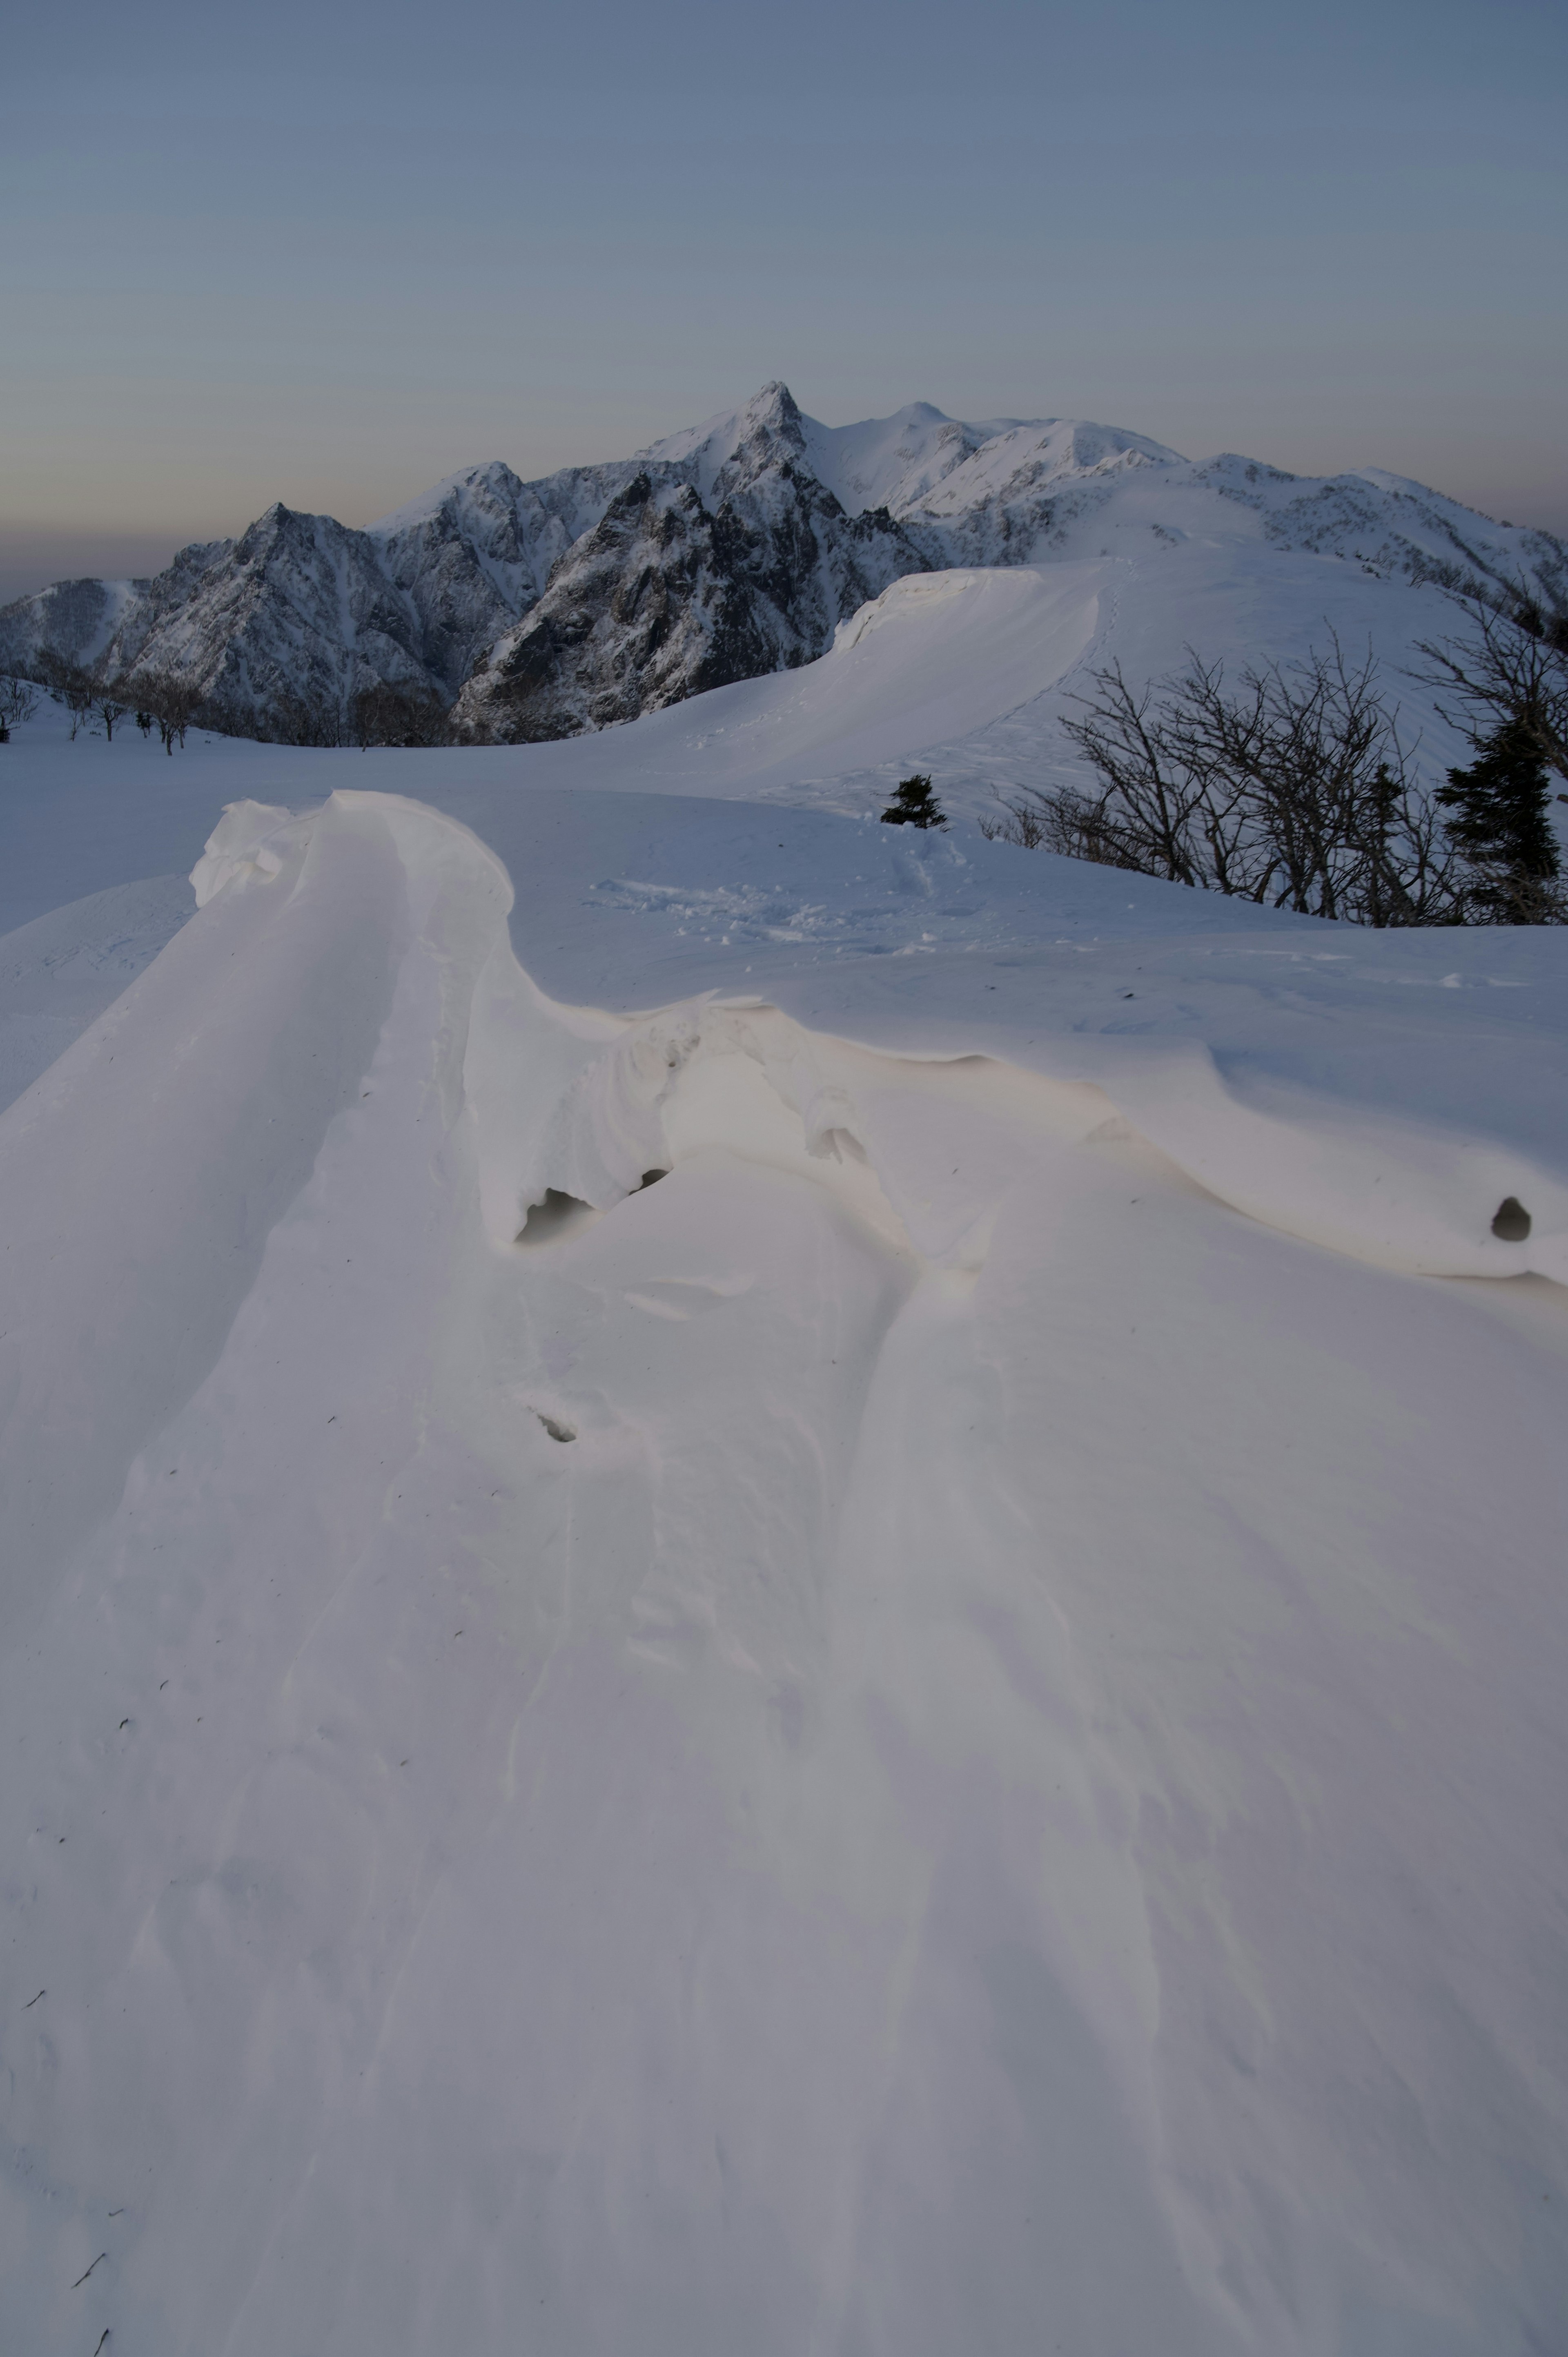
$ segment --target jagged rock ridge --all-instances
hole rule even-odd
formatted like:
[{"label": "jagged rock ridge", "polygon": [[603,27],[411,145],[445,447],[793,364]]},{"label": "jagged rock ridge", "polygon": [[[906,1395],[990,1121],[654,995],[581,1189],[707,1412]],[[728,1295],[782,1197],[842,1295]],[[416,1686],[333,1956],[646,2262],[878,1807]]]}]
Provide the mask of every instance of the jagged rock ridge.
[{"label": "jagged rock ridge", "polygon": [[714,464],[707,444],[666,458],[650,453],[595,527],[562,559],[539,601],[476,667],[454,714],[456,732],[467,741],[521,741],[559,737],[627,719],[705,689],[800,664],[825,651],[839,623],[903,575],[928,569],[928,557],[881,507],[852,516],[807,464],[801,417],[786,387],[771,385],[741,414],[744,429]]},{"label": "jagged rock ridge", "polygon": [[616,463],[572,468],[528,484],[500,463],[464,470],[366,532],[275,505],[239,539],[188,547],[154,580],[64,583],[0,610],[0,666],[39,676],[59,662],[132,686],[172,678],[199,698],[199,716],[235,734],[327,742],[352,733],[357,700],[374,688],[426,706],[463,742],[531,741],[595,729],[717,685],[809,662],[827,650],[838,624],[906,573],[962,565],[1040,565],[1079,554],[1125,554],[1147,562],[1186,537],[1250,538],[1412,579],[1563,572],[1568,553],[1552,536],[1497,524],[1419,485],[1377,470],[1308,480],[1230,455],[1196,465],[1146,436],[1074,420],[960,422],[922,403],[880,419],[832,429],[802,415],[785,385],[769,383],[748,403]]}]

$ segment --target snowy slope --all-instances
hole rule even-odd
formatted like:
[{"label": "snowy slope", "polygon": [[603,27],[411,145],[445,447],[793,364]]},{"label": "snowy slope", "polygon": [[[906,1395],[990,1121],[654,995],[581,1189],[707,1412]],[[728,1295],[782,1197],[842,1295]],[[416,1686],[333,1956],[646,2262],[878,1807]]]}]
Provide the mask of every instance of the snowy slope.
[{"label": "snowy slope", "polygon": [[[1108,651],[1154,664],[1228,615],[1284,647],[1312,630],[1326,578],[1369,625],[1439,601],[1324,554],[1275,548],[1239,501],[1245,537],[1038,565],[900,579],[843,626],[827,658],[565,744],[359,755],[192,738],[185,754],[78,737],[48,710],[6,748],[0,832],[0,2309],[8,2346],[143,2357],[595,2351],[596,2357],[943,2357],[970,2347],[1293,2357],[1540,2357],[1568,2303],[1568,2017],[1563,2002],[1563,1413],[1568,1403],[1568,945],[1557,931],[1373,936],[989,844],[876,825],[885,777],[928,753],[958,808],[1012,761],[1047,759],[1059,695]],[[1507,1196],[1530,1211],[1524,1241],[1491,1232]]]},{"label": "snowy slope", "polygon": [[[1286,656],[1322,638],[1326,598],[1336,593],[1350,646],[1373,634],[1390,658],[1395,694],[1415,638],[1444,629],[1449,610],[1434,589],[1399,587],[1327,559],[1239,545],[1191,544],[1153,559],[1147,553],[1030,568],[966,568],[900,580],[842,627],[828,655],[799,669],[710,691],[621,726],[530,747],[400,749],[388,774],[379,755],[352,756],[409,792],[442,802],[461,785],[731,796],[875,814],[899,775],[929,769],[955,812],[993,809],[993,787],[1011,791],[1059,773],[1064,751],[1057,718],[1093,666],[1115,659],[1145,674],[1180,662],[1187,635],[1232,662],[1270,643]],[[113,747],[86,735],[68,743],[63,715],[48,705],[6,752],[6,793],[0,800],[0,930],[146,872],[189,869],[220,807],[239,791],[289,803],[322,798],[343,773],[338,753],[193,737],[176,760],[122,729]],[[1406,712],[1409,734],[1425,726],[1421,759],[1428,775],[1459,756],[1459,744],[1414,702]]]},{"label": "snowy slope", "polygon": [[[1234,666],[1270,648],[1287,659],[1323,643],[1332,619],[1348,649],[1375,643],[1423,772],[1432,780],[1464,751],[1408,676],[1418,641],[1449,629],[1452,612],[1435,588],[1392,583],[1335,557],[1274,550],[1252,536],[1162,546],[1133,522],[1111,544],[1117,554],[1026,568],[966,568],[906,578],[843,627],[830,653],[814,663],[687,698],[624,726],[516,749],[466,748],[457,771],[447,750],[400,752],[397,775],[421,794],[462,777],[513,777],[541,785],[772,798],[844,810],[880,810],[898,775],[929,770],[952,809],[993,808],[993,788],[1007,792],[1061,775],[1067,752],[1058,718],[1097,665],[1119,660],[1135,678],[1181,666],[1188,644]],[[266,800],[324,792],[333,757],[257,747],[231,758],[259,764]],[[84,742],[67,748],[42,723],[49,774],[68,792],[97,759]],[[145,773],[159,794],[175,787],[167,763]],[[196,778],[200,748],[193,746],[177,774]],[[200,805],[206,813],[228,797],[220,786]],[[193,860],[199,834],[179,855]]]},{"label": "snowy slope", "polygon": [[912,403],[890,416],[832,428],[800,413],[784,385],[772,382],[740,409],[722,413],[650,446],[639,457],[647,461],[687,469],[700,494],[711,498],[721,473],[752,436],[757,408],[788,404],[783,427],[795,452],[851,514],[883,506],[895,514],[911,505],[990,439],[1021,423],[1006,419],[976,425],[951,419],[927,403]]},{"label": "snowy slope", "polygon": [[118,884],[38,916],[0,935],[0,1107],[11,1103],[106,1010],[187,920],[194,903],[187,878],[175,875]]},{"label": "snowy slope", "polygon": [[[1232,550],[1263,569],[1292,554],[1327,559],[1319,618],[1347,630],[1356,609],[1352,573],[1402,588],[1423,581],[1563,571],[1568,554],[1552,536],[1496,523],[1413,483],[1374,468],[1326,480],[1304,479],[1238,457],[1192,463],[1146,436],[1079,420],[958,422],[920,403],[884,418],[831,429],[806,416],[777,382],[744,404],[629,458],[524,483],[499,462],[458,472],[366,533],[275,506],[237,542],[185,550],[155,582],[65,584],[0,613],[0,662],[34,670],[51,654],[111,676],[171,673],[199,687],[209,724],[291,742],[335,743],[350,725],[355,695],[377,683],[453,705],[462,741],[540,741],[618,722],[719,684],[795,666],[822,654],[838,625],[895,579],[925,569],[1052,565],[1118,554],[1139,565],[1172,614],[1179,613],[1181,552]],[[1222,616],[1222,636],[1261,647],[1240,598]],[[1391,640],[1410,636],[1398,597],[1385,608]]]},{"label": "snowy slope", "polygon": [[[994,809],[993,796],[1064,774],[1059,715],[1096,665],[1118,660],[1136,677],[1180,664],[1186,642],[1235,665],[1273,646],[1285,658],[1322,640],[1331,598],[1348,647],[1377,643],[1421,773],[1432,781],[1464,751],[1405,675],[1419,639],[1444,631],[1452,612],[1434,587],[1396,585],[1331,557],[1271,549],[1256,541],[1191,542],[1156,554],[1129,532],[1122,555],[1032,568],[973,568],[904,578],[841,627],[828,656],[793,671],[715,689],[623,726],[565,740],[515,748],[433,748],[348,756],[351,771],[451,809],[470,791],[518,802],[538,790],[733,798],[875,815],[910,769],[931,771],[950,809],[969,815]],[[334,751],[218,739],[197,732],[175,760],[123,728],[111,747],[86,734],[68,743],[63,714],[48,705],[5,752],[5,791],[0,798],[0,931],[145,875],[189,870],[222,804],[241,794],[293,805],[322,799],[345,774]]]},{"label": "snowy slope", "polygon": [[984,443],[1022,423],[1014,419],[971,424],[950,419],[929,404],[914,403],[887,418],[869,420],[837,428],[805,419],[804,446],[814,471],[851,512],[884,505],[896,515],[915,505]]},{"label": "snowy slope", "polygon": [[[38,893],[82,880],[87,816],[149,795],[113,857],[157,862],[199,798],[293,775],[320,810],[235,809],[196,872],[201,909],[0,1122],[5,1358],[1,2057],[8,2094],[0,2226],[7,2336],[28,2352],[371,2352],[948,2357],[957,2349],[1517,2357],[1549,2348],[1568,2298],[1568,2050],[1561,1986],[1563,1587],[1568,974],[1556,934],[1382,938],[1247,910],[1133,877],[780,805],[530,786],[575,746],[450,757],[145,748],[24,742],[9,841]],[[63,911],[55,942],[126,931],[121,905]],[[422,770],[472,827],[383,790]],[[1527,1243],[1489,1233],[1502,1191],[1532,1208]],[[886,607],[849,654],[898,639]]]},{"label": "snowy slope", "polygon": [[86,579],[60,582],[32,597],[19,600],[0,611],[0,655],[8,670],[28,675],[43,655],[52,654],[88,671],[99,665],[127,612],[141,603],[151,585],[145,581]]}]

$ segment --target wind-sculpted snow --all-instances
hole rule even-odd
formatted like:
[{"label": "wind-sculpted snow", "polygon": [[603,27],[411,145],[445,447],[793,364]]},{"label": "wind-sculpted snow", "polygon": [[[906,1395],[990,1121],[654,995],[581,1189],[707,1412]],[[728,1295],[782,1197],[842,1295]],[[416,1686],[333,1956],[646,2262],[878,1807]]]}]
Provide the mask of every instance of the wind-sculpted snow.
[{"label": "wind-sculpted snow", "polygon": [[[365,2357],[386,2349],[608,2357],[950,2357],[956,2349],[1517,2357],[1549,2348],[1568,2298],[1562,1916],[1563,1362],[1558,1284],[1457,1284],[1397,1271],[1568,1275],[1550,1109],[1509,1125],[1467,1078],[1526,1052],[1411,953],[1397,1006],[1369,948],[1341,1007],[1316,951],[1345,930],[1190,920],[1194,894],[1057,867],[1100,913],[1017,952],[825,960],[822,942],[760,939],[724,988],[664,985],[703,968],[644,852],[596,926],[644,945],[607,1004],[540,987],[570,862],[505,867],[467,828],[397,795],[340,791],[314,813],[236,805],[197,869],[198,911],[104,1017],[2,1117],[5,1572],[0,2066],[9,2093],[0,2209],[8,2337],[26,2350]],[[956,845],[883,843],[929,935],[974,882]],[[1097,957],[1112,891],[1175,914],[1111,975]],[[701,835],[663,825],[666,862],[725,855],[722,805]],[[1533,1212],[1525,1243],[1489,1234],[1496,1188]],[[1273,991],[1204,975],[1275,959]]]},{"label": "wind-sculpted snow", "polygon": [[191,887],[183,876],[165,876],[85,895],[74,904],[46,913],[0,936],[0,1109],[6,1105],[62,1054],[89,1025],[106,1010],[181,927],[191,910]]}]

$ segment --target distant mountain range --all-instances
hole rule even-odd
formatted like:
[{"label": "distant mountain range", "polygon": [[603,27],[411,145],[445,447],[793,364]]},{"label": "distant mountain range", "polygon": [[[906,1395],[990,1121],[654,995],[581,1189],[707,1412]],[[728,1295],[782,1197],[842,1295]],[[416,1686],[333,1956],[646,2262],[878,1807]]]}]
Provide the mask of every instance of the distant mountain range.
[{"label": "distant mountain range", "polygon": [[1422,486],[1374,468],[1328,479],[1301,478],[1231,455],[1196,464],[1141,435],[1073,420],[958,422],[918,403],[887,418],[832,429],[806,416],[777,382],[745,404],[618,462],[567,469],[527,484],[499,461],[460,472],[367,531],[274,505],[238,540],[190,545],[154,579],[68,581],[0,609],[0,668],[47,679],[67,668],[147,698],[173,684],[206,725],[234,734],[290,742],[338,742],[366,727],[418,727],[469,743],[539,742],[622,722],[706,689],[809,662],[828,650],[838,626],[903,575],[963,566],[1046,566],[1063,558],[1137,554],[1145,563],[1186,542],[1242,540],[1324,557],[1392,580],[1508,579],[1568,565],[1568,547],[1549,534],[1496,522]]}]

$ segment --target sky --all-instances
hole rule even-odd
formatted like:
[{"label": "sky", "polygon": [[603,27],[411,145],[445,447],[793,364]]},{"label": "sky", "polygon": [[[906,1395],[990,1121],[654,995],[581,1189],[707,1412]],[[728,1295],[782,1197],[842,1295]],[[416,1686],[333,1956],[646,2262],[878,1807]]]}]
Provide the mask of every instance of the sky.
[{"label": "sky", "polygon": [[70,12],[33,10],[8,28],[0,206],[0,595],[70,574],[153,570],[187,540],[235,533],[275,499],[364,525],[462,465],[502,457],[525,477],[629,451],[783,379],[807,412],[834,425],[925,399],[961,417],[1081,415],[1148,434],[1196,458],[1230,448],[1304,474],[1381,465],[1512,521],[1568,532],[1563,89],[1568,88],[1568,9],[1530,0],[1324,0],[1311,10],[1259,0],[1110,0],[1092,10],[1000,0],[797,0],[785,10],[694,0],[347,5],[85,0]]}]

